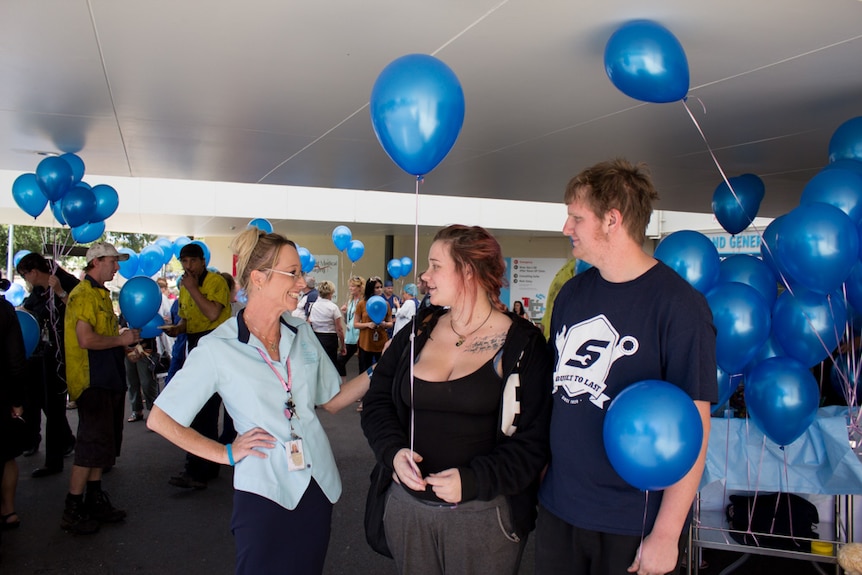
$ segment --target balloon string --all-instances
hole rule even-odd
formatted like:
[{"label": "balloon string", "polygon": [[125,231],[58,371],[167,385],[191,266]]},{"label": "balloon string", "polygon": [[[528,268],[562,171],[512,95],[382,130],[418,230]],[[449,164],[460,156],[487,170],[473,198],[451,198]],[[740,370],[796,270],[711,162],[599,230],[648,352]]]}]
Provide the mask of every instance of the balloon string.
[{"label": "balloon string", "polygon": [[[415,426],[414,391],[415,339],[416,328],[416,324],[419,308],[419,301],[415,303],[416,309],[411,320],[410,351],[410,449],[412,454],[414,450]],[[414,204],[414,247],[413,245],[414,263],[414,281],[418,276],[418,245],[419,215],[419,188],[424,179],[420,176],[417,176],[415,185]]]},{"label": "balloon string", "polygon": [[649,494],[649,490],[645,490],[644,493],[645,497],[644,502],[644,511],[642,521],[642,529],[640,545],[639,545],[637,553],[636,562],[640,564],[643,543],[645,539],[645,535],[647,522],[648,508]]}]

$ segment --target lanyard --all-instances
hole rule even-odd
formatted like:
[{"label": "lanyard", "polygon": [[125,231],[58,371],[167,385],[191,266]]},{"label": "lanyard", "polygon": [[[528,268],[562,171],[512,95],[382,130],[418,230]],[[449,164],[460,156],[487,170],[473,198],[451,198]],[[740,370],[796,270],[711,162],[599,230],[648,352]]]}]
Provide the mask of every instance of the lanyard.
[{"label": "lanyard", "polygon": [[293,400],[291,391],[292,387],[292,374],[289,356],[286,362],[286,366],[288,378],[286,382],[275,367],[270,359],[263,351],[258,348],[257,350],[281,383],[287,394],[287,399],[285,403],[285,407],[284,414],[287,419],[291,421],[291,430],[293,430],[292,421],[293,417],[299,418],[296,412],[295,404]]}]

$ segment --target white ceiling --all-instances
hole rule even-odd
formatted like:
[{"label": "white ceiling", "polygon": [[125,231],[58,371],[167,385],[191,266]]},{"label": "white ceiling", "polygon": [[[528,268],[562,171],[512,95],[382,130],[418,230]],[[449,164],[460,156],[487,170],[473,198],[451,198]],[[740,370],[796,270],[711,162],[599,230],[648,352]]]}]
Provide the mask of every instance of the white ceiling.
[{"label": "white ceiling", "polygon": [[367,105],[374,80],[389,62],[408,53],[433,53],[456,72],[465,91],[466,113],[463,129],[451,153],[425,180],[424,189],[433,194],[559,202],[566,181],[585,166],[618,155],[650,164],[662,198],[659,209],[709,213],[712,193],[721,178],[705,144],[682,104],[646,104],[627,97],[614,87],[604,73],[603,50],[608,37],[628,19],[651,18],[669,28],[682,43],[689,61],[692,82],[688,103],[728,177],[750,171],[762,177],[767,189],[760,216],[776,216],[794,208],[805,183],[826,163],[829,137],[842,122],[862,114],[862,3],[857,0],[605,0],[601,1],[517,0],[0,0],[0,170],[34,171],[42,152],[76,152],[85,160],[88,174],[343,188],[414,193],[414,181],[386,156],[373,134]]}]

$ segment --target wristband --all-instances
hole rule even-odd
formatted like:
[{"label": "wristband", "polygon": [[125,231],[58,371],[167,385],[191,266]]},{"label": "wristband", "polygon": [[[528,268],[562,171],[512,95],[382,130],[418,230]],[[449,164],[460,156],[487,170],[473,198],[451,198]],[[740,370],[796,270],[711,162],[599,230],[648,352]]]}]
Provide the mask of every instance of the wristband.
[{"label": "wristband", "polygon": [[366,371],[367,376],[370,378],[372,375],[374,370],[374,366],[370,366]]},{"label": "wristband", "polygon": [[230,444],[226,444],[226,448],[229,464],[229,465],[233,467],[236,463],[233,457],[232,448],[232,444],[228,443]]}]

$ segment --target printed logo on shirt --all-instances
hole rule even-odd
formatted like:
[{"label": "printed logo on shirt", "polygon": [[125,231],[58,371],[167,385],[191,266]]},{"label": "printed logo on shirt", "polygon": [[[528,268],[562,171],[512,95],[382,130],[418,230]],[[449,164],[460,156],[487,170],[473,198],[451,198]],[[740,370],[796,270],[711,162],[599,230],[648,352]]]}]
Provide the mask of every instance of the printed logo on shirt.
[{"label": "printed logo on shirt", "polygon": [[633,336],[621,337],[605,315],[600,315],[562,330],[554,337],[559,362],[555,365],[553,394],[557,395],[558,389],[564,391],[559,396],[565,403],[576,404],[585,398],[602,410],[609,397],[604,392],[607,386],[606,379],[613,363],[622,357],[632,355],[638,351],[639,341]]}]

